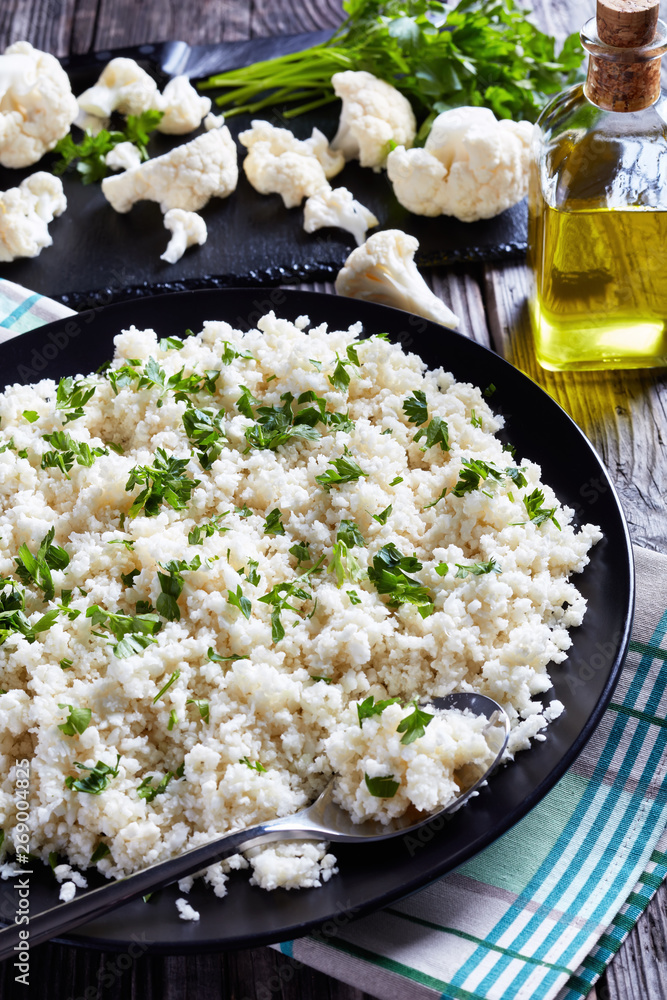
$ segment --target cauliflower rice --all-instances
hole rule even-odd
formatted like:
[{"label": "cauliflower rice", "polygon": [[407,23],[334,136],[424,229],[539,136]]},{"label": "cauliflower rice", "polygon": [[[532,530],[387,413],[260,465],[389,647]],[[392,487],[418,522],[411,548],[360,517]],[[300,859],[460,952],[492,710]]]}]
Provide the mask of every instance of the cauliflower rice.
[{"label": "cauliflower rice", "polygon": [[[495,435],[502,425],[480,391],[378,337],[360,341],[361,325],[344,332],[280,320],[271,312],[246,334],[214,321],[178,348],[134,327],[119,334],[112,368],[134,371],[112,384],[109,371],[85,379],[94,392],[76,415],[75,398],[57,408],[55,383],[10,387],[0,397],[0,610],[13,609],[25,590],[23,626],[0,635],[2,766],[0,822],[8,849],[16,823],[16,759],[30,760],[30,852],[86,868],[95,853],[98,870],[115,878],[204,843],[222,832],[291,813],[312,801],[336,772],[338,799],[357,821],[370,816],[385,822],[409,809],[430,811],[457,795],[456,771],[468,761],[489,761],[482,720],[460,712],[437,713],[421,729],[399,728],[427,699],[457,690],[481,691],[503,704],[513,721],[508,756],[527,746],[563,707],[538,700],[551,686],[547,665],[563,661],[586,604],[569,577],[586,567],[589,549],[602,535],[593,524],[578,529],[530,460],[517,465]],[[229,868],[251,867],[253,880],[264,888],[318,886],[337,871],[327,845],[304,842],[260,847],[207,869],[205,877],[222,897]],[[256,447],[260,406],[303,410],[318,403],[298,398],[308,391],[326,402],[327,417],[273,449]],[[155,466],[159,451],[182,460],[180,503],[141,501],[150,480],[132,480],[132,470]],[[400,588],[378,591],[381,557],[393,552],[408,558],[401,581],[417,603],[400,603]],[[206,411],[226,438],[189,439],[183,414]],[[153,633],[112,634],[110,615],[141,616]],[[42,540],[53,583],[26,571]],[[208,381],[209,392],[173,389],[181,371]],[[75,441],[71,466],[57,461],[68,445],[44,438],[62,430]],[[403,403],[425,396],[427,420],[410,419]],[[461,488],[473,459],[494,471]],[[543,490],[542,516],[529,517],[524,500]],[[446,422],[448,450],[417,430],[436,430]],[[377,794],[377,778],[396,783],[394,794]],[[77,880],[66,865],[58,873],[73,889]],[[183,916],[198,919],[186,902],[178,900]],[[358,705],[376,707],[361,722]],[[85,791],[98,773],[98,795]],[[345,481],[328,483],[335,468]]]}]

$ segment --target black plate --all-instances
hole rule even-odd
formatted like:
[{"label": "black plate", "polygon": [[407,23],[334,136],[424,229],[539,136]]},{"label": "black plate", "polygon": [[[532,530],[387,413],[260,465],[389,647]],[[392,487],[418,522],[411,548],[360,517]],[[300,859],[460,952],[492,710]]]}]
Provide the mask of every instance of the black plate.
[{"label": "black plate", "polygon": [[[123,216],[111,209],[98,185],[82,186],[74,174],[65,174],[63,181],[69,209],[49,226],[54,243],[36,258],[0,265],[0,275],[78,309],[172,290],[332,280],[355,245],[350,234],[338,229],[325,229],[310,235],[302,231],[302,208],[286,210],[279,195],[262,196],[253,190],[241,169],[237,190],[227,199],[212,199],[202,212],[210,232],[206,245],[190,250],[173,266],[159,259],[169,240],[157,204],[141,202]],[[527,211],[525,201],[490,220],[467,224],[445,217],[430,219],[413,215],[398,204],[385,172],[378,175],[351,162],[332,183],[346,186],[380,219],[380,228],[397,228],[416,236],[420,242],[419,265],[508,259],[525,255],[527,239]],[[182,72],[194,79],[321,42],[330,32],[197,46],[172,41],[64,59],[76,95],[95,82],[103,66],[116,54],[134,58],[163,85],[169,78]],[[337,128],[339,102],[290,121],[283,120],[278,110],[255,115],[292,130],[302,139],[317,125],[332,139]],[[50,169],[54,157],[48,155],[38,166],[25,170],[0,169],[0,190],[14,186],[36,169]],[[192,137],[155,135],[150,144],[151,156],[159,155]],[[234,136],[249,126],[250,116],[236,116],[227,121]]]},{"label": "black plate", "polygon": [[[136,902],[62,939],[76,945],[124,949],[129,943],[156,952],[182,952],[244,947],[298,936],[328,920],[345,921],[408,894],[466,861],[510,827],[541,799],[574,760],[597,725],[617,681],[630,636],[634,586],[632,554],[625,520],[607,471],[583,434],[559,406],[527,377],[493,353],[447,329],[387,307],[313,293],[245,289],[184,293],[107,307],[36,329],[0,346],[2,384],[88,373],[112,356],[112,336],[131,324],[155,329],[159,336],[183,334],[186,328],[200,329],[204,320],[226,319],[235,327],[247,328],[270,307],[290,320],[307,313],[315,324],[326,320],[333,328],[344,328],[362,319],[365,334],[386,332],[433,367],[445,366],[459,380],[498,387],[491,404],[506,417],[505,437],[517,447],[517,459],[535,459],[562,502],[575,508],[579,522],[594,521],[602,527],[605,537],[592,551],[590,564],[576,583],[589,602],[584,624],[572,633],[574,642],[567,661],[553,669],[554,688],[546,698],[559,698],[567,710],[548,727],[547,738],[493,777],[488,788],[446,823],[442,830],[423,842],[396,840],[367,847],[335,847],[341,873],[320,889],[267,893],[250,885],[244,872],[231,877],[228,897],[219,901],[207,886],[196,884],[189,898],[202,915],[199,923],[185,923],[177,917],[174,888],[165,889],[147,904]],[[31,911],[37,913],[58,898],[51,873],[46,867],[31,877]],[[0,917],[14,913],[10,883],[2,883]]]}]

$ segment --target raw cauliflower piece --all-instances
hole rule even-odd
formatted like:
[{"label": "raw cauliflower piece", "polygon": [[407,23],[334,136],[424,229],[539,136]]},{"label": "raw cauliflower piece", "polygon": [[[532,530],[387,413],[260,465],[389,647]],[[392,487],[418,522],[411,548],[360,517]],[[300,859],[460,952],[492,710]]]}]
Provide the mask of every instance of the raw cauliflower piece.
[{"label": "raw cauliflower piece", "polygon": [[170,80],[152,107],[163,112],[163,116],[157,127],[158,131],[167,134],[184,134],[192,131],[198,127],[205,116],[211,111],[211,98],[200,96],[185,75],[179,75]]},{"label": "raw cauliflower piece", "polygon": [[38,171],[22,181],[19,186],[0,193],[0,262],[6,262],[25,257],[32,258],[38,256],[42,249],[52,244],[52,238],[48,230],[48,223],[65,211],[67,204],[61,179],[43,171]]},{"label": "raw cauliflower piece", "polygon": [[338,275],[335,284],[336,292],[341,295],[388,305],[414,313],[455,329],[459,326],[460,320],[428,287],[420,274],[414,261],[414,255],[419,246],[418,239],[399,230],[385,230],[369,237],[363,245],[352,251]]},{"label": "raw cauliflower piece", "polygon": [[304,229],[308,234],[322,228],[333,227],[341,228],[351,233],[359,246],[363,243],[368,229],[378,225],[379,221],[372,212],[355,199],[350,191],[344,187],[320,189],[306,200],[304,207]]},{"label": "raw cauliflower piece", "polygon": [[179,209],[171,209],[164,216],[164,227],[173,234],[164,253],[162,254],[160,259],[172,264],[177,262],[183,255],[186,249],[195,244],[203,245],[207,238],[207,228],[204,219],[195,212],[190,212]]},{"label": "raw cauliflower piece", "polygon": [[54,56],[36,49],[27,41],[19,41],[8,47],[0,58],[0,164],[5,167],[18,168],[33,165],[63,137],[67,134],[78,113],[78,106],[66,74]]},{"label": "raw cauliflower piece", "polygon": [[338,130],[331,144],[333,149],[341,150],[346,160],[359,159],[362,166],[368,166],[378,171],[385,165],[391,142],[407,147],[412,145],[416,132],[416,119],[409,101],[392,85],[365,71],[344,71],[333,75],[331,79],[335,92],[343,101]]},{"label": "raw cauliflower piece", "polygon": [[128,170],[139,166],[142,161],[141,154],[138,148],[132,143],[128,141],[119,143],[106,154],[105,159],[105,163],[110,169],[119,170]]},{"label": "raw cauliflower piece", "polygon": [[119,57],[110,61],[104,69],[96,83],[78,97],[78,105],[85,113],[106,119],[114,110],[126,115],[138,115],[155,106],[159,94],[157,84],[147,72],[141,68],[134,59]]},{"label": "raw cauliflower piece", "polygon": [[[335,731],[325,742],[326,753],[337,778],[332,797],[350,812],[353,822],[360,823],[372,818],[386,824],[411,808],[423,813],[435,812],[454,802],[460,791],[456,771],[471,766],[480,773],[490,766],[495,756],[483,733],[488,721],[484,717],[456,710],[430,711],[432,718],[426,725],[422,736],[405,745],[397,726],[413,712],[393,703],[378,715],[363,719],[362,725],[350,712],[348,724]],[[368,786],[365,775],[371,780],[386,777],[399,784],[393,795],[377,796]]]},{"label": "raw cauliflower piece", "polygon": [[406,149],[400,146],[389,154],[386,167],[398,201],[411,212],[425,216],[450,215],[467,222],[491,218],[520,201],[527,193],[533,127],[529,122],[498,121],[489,109],[474,107],[463,107],[444,112],[436,118],[423,149]]},{"label": "raw cauliflower piece", "polygon": [[280,193],[286,208],[294,207],[321,189],[329,189],[328,179],[336,175],[343,168],[345,161],[343,154],[332,151],[324,134],[315,127],[310,138],[306,140],[298,140],[290,130],[276,127],[265,121],[256,120],[251,123],[251,129],[239,134],[239,141],[249,150],[243,165],[250,184],[261,194]]},{"label": "raw cauliflower piece", "polygon": [[121,213],[128,212],[137,201],[146,200],[158,202],[163,213],[174,208],[195,212],[204,207],[211,197],[226,197],[237,187],[238,175],[236,146],[226,125],[207,132],[163,155],[102,181],[102,192],[114,209]]}]

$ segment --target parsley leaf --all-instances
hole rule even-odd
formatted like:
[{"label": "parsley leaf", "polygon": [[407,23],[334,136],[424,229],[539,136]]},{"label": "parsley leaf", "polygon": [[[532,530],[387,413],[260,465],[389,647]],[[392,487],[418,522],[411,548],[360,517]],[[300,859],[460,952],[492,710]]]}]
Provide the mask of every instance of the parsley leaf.
[{"label": "parsley leaf", "polygon": [[55,533],[55,528],[51,527],[40,543],[37,553],[33,555],[24,542],[20,547],[18,555],[15,559],[16,565],[16,574],[26,586],[34,583],[43,593],[43,599],[47,602],[53,599],[55,592],[51,570],[61,570],[67,567],[70,561],[70,557],[62,547],[52,544]]},{"label": "parsley leaf", "polygon": [[288,602],[293,599],[304,601],[312,599],[312,594],[299,585],[303,581],[307,580],[310,576],[319,571],[324,555],[314,565],[292,581],[285,581],[276,585],[258,601],[271,605],[272,642],[277,643],[285,636],[285,630],[281,618],[281,613],[286,610],[290,610],[299,615],[303,612]]},{"label": "parsley leaf", "polygon": [[401,740],[402,745],[408,745],[425,734],[425,729],[433,718],[434,716],[420,709],[416,700],[412,702],[414,707],[414,711],[403,719],[397,727],[397,731],[404,734]]},{"label": "parsley leaf", "polygon": [[90,864],[95,864],[110,854],[110,849],[108,845],[102,841],[100,842],[91,856],[90,860]]},{"label": "parsley leaf", "polygon": [[92,713],[89,708],[77,708],[71,705],[58,703],[58,707],[62,709],[66,708],[69,710],[67,720],[63,723],[58,725],[58,728],[67,736],[81,735],[87,728],[90,723]]},{"label": "parsley leaf", "polygon": [[156,786],[152,788],[153,775],[149,775],[143,779],[137,789],[137,795],[149,802],[152,802],[156,796],[165,792],[169,783],[175,775],[169,770]]},{"label": "parsley leaf", "polygon": [[281,520],[281,512],[279,508],[274,508],[269,514],[266,519],[263,526],[265,535],[285,535],[285,530]]},{"label": "parsley leaf", "polygon": [[[114,655],[119,658],[124,658],[143,651],[149,644],[157,642],[155,635],[163,627],[157,614],[139,614],[134,616],[124,614],[107,612],[97,605],[93,605],[86,611],[86,617],[91,618],[94,628],[103,627],[111,633],[117,641],[113,646]],[[95,632],[94,634],[109,638],[103,633]]]},{"label": "parsley leaf", "polygon": [[0,579],[0,646],[12,635],[22,635],[29,643],[33,643],[39,633],[46,631],[52,626],[60,613],[57,609],[48,612],[32,626],[25,615],[25,593],[16,587],[13,581],[6,579]]},{"label": "parsley leaf", "polygon": [[493,557],[487,562],[481,562],[469,564],[455,564],[457,568],[456,578],[466,579],[468,575],[478,576],[493,573],[500,574],[502,570]]},{"label": "parsley leaf", "polygon": [[415,390],[411,397],[406,398],[403,402],[402,407],[409,421],[419,426],[427,421],[428,417],[428,411],[426,397],[424,391],[420,390]]},{"label": "parsley leaf", "polygon": [[138,484],[146,484],[144,489],[135,498],[128,512],[130,517],[136,517],[143,509],[145,517],[153,517],[159,514],[161,504],[165,504],[175,510],[185,509],[193,491],[201,481],[191,479],[183,473],[190,459],[180,459],[167,455],[163,448],[158,448],[153,466],[137,466],[131,470],[125,489],[129,492]]},{"label": "parsley leaf", "polygon": [[386,525],[387,520],[393,509],[391,503],[388,507],[383,510],[380,514],[376,515],[372,515],[373,519],[377,521],[381,525]]},{"label": "parsley leaf", "polygon": [[65,786],[71,790],[98,795],[105,791],[109,784],[111,779],[118,776],[120,756],[118,753],[115,767],[98,760],[95,766],[91,768],[76,762],[74,766],[81,770],[90,771],[89,775],[84,778],[76,779],[71,776],[65,777]]},{"label": "parsley leaf", "polygon": [[146,160],[148,156],[146,147],[150,132],[156,128],[163,116],[163,112],[150,109],[137,116],[127,115],[124,130],[109,131],[104,128],[94,135],[86,130],[83,140],[77,144],[69,133],[54,146],[54,152],[62,157],[53,166],[53,174],[62,175],[77,159],[76,170],[84,184],[94,183],[106,177],[109,171],[105,157],[119,143],[127,141],[132,142],[139,150],[142,160]]},{"label": "parsley leaf", "polygon": [[356,481],[362,476],[368,476],[351,458],[345,455],[336,459],[330,460],[330,465],[334,468],[329,468],[323,473],[314,478],[328,493],[333,486]]},{"label": "parsley leaf", "polygon": [[550,519],[551,519],[558,530],[561,530],[560,524],[554,515],[558,507],[546,508],[543,505],[545,498],[544,493],[540,490],[536,488],[528,497],[524,496],[523,501],[529,517],[531,521],[538,525]]},{"label": "parsley leaf", "polygon": [[439,443],[442,451],[449,451],[448,424],[438,416],[434,416],[426,428],[422,428],[414,435],[414,440],[418,441],[425,437],[425,447],[421,450],[425,450]]},{"label": "parsley leaf", "polygon": [[170,621],[179,621],[181,617],[180,609],[177,600],[182,592],[184,584],[182,573],[188,571],[195,571],[200,568],[202,562],[198,554],[189,564],[186,560],[171,560],[165,564],[159,564],[167,573],[157,571],[160,584],[161,592],[157,600],[156,610],[160,615]]},{"label": "parsley leaf", "polygon": [[249,769],[257,771],[258,773],[267,772],[267,770],[259,761],[252,763],[247,756],[239,759],[239,763],[244,763]]},{"label": "parsley leaf", "polygon": [[240,584],[234,594],[231,590],[228,590],[227,602],[239,609],[246,619],[250,620],[252,604],[250,600],[244,596]]},{"label": "parsley leaf", "polygon": [[373,694],[357,705],[357,710],[360,729],[364,719],[379,715],[389,706],[393,704],[400,704],[400,698],[391,698],[382,700],[375,702]]},{"label": "parsley leaf", "polygon": [[53,467],[61,468],[67,479],[71,478],[68,474],[75,461],[79,465],[91,468],[97,456],[108,455],[108,450],[100,447],[91,447],[85,442],[77,441],[64,431],[57,431],[50,434],[43,434],[43,439],[53,446],[54,450],[46,453],[42,456],[41,465],[42,469]]},{"label": "parsley leaf", "polygon": [[159,347],[161,351],[165,352],[170,349],[181,351],[184,348],[184,341],[177,337],[168,337],[166,338],[161,338],[159,342]]},{"label": "parsley leaf", "polygon": [[186,705],[194,704],[199,712],[201,718],[205,723],[209,723],[209,703],[203,700],[187,699]]},{"label": "parsley leaf", "polygon": [[212,537],[216,532],[221,534],[229,530],[229,526],[224,526],[220,523],[222,518],[227,516],[230,512],[226,511],[220,514],[215,515],[208,521],[191,529],[188,534],[188,542],[192,545],[203,545],[203,538]]},{"label": "parsley leaf", "polygon": [[429,589],[406,574],[421,570],[422,565],[416,557],[403,556],[393,543],[388,543],[373,556],[373,564],[368,571],[369,578],[381,595],[390,594],[389,607],[397,607],[406,603],[416,605],[422,618],[428,617],[435,610]]},{"label": "parsley leaf", "polygon": [[341,588],[346,580],[350,582],[357,582],[362,578],[363,572],[358,561],[355,556],[349,553],[347,545],[342,541],[337,541],[333,547],[331,561],[326,572],[334,574],[336,581],[337,587]]},{"label": "parsley leaf", "polygon": [[349,598],[352,605],[360,605],[362,602],[358,595],[356,591],[352,590],[345,591]]},{"label": "parsley leaf", "polygon": [[371,778],[366,772],[364,775],[366,786],[371,795],[375,797],[388,798],[394,797],[401,783],[394,780],[393,774]]},{"label": "parsley leaf", "polygon": [[188,438],[191,444],[198,448],[197,456],[203,469],[210,470],[214,462],[222,453],[224,443],[227,439],[223,426],[224,410],[200,409],[189,404],[183,414],[182,420]]},{"label": "parsley leaf", "polygon": [[353,520],[343,519],[340,523],[337,533],[336,539],[345,543],[348,548],[355,546],[366,547],[365,541],[357,525]]},{"label": "parsley leaf", "polygon": [[502,473],[490,464],[478,459],[467,460],[462,460],[463,467],[459,473],[459,479],[451,492],[456,496],[460,497],[480,487],[480,482],[485,480],[489,477],[499,481],[502,477]]}]

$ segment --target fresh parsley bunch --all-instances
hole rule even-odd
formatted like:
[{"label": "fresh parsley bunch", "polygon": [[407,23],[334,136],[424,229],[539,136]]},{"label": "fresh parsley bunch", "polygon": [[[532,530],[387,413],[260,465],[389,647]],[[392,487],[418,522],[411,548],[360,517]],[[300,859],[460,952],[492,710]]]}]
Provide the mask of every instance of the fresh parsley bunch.
[{"label": "fresh parsley bunch", "polygon": [[336,100],[331,85],[331,75],[342,70],[365,70],[395,85],[411,102],[419,118],[427,117],[420,134],[425,136],[435,115],[452,107],[466,105],[490,107],[498,117],[535,120],[550,95],[579,79],[583,54],[577,33],[568,38],[557,56],[554,38],[540,31],[513,0],[461,0],[453,9],[439,0],[344,0],[345,21],[329,41],[305,50],[216,75],[201,85],[202,89],[222,87],[227,91],[215,102],[226,108],[225,115],[253,112],[270,105],[289,103],[296,105],[283,113],[289,118]]}]

